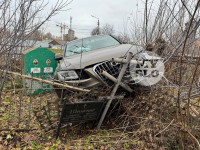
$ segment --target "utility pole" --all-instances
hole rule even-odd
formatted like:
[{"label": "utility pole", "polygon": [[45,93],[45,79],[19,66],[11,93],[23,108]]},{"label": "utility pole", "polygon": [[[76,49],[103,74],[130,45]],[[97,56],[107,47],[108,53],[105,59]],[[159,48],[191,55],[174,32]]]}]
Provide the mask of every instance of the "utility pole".
[{"label": "utility pole", "polygon": [[70,15],[70,29],[72,29],[72,17]]},{"label": "utility pole", "polygon": [[62,23],[60,24],[56,24],[56,26],[60,27],[61,33],[61,40],[63,40],[62,35],[63,26]]},{"label": "utility pole", "polygon": [[92,17],[97,19],[99,21],[97,22],[98,30],[97,35],[101,34],[100,33],[100,26],[99,28],[100,25],[99,18],[92,15],[91,14]]},{"label": "utility pole", "polygon": [[67,26],[66,24],[63,24],[64,33],[65,35],[65,30]]},{"label": "utility pole", "polygon": [[98,28],[98,34],[99,36],[100,32],[99,24],[100,26],[99,19],[98,17],[98,24],[97,22]]},{"label": "utility pole", "polygon": [[64,24],[60,23],[62,24],[56,24],[56,26],[60,27],[61,33],[61,40],[63,40],[63,29],[64,31],[64,35],[65,33],[65,29],[68,27],[66,26],[68,25]]},{"label": "utility pole", "polygon": [[146,28],[145,34],[146,32],[146,47],[147,49],[148,41],[148,11],[147,13],[148,9],[148,0],[146,0],[145,7],[145,19],[146,27],[145,30]]}]

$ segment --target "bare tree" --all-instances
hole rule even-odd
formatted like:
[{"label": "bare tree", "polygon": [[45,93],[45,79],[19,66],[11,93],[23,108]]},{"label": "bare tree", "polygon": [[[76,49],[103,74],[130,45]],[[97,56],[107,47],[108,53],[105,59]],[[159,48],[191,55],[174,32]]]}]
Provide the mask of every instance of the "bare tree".
[{"label": "bare tree", "polygon": [[42,36],[43,36],[41,31],[40,30],[36,30],[30,35],[29,39],[31,40],[40,41],[42,40]]},{"label": "bare tree", "polygon": [[53,37],[51,33],[49,32],[44,35],[45,40],[46,38],[49,39],[53,39]]},{"label": "bare tree", "polygon": [[4,72],[2,76],[1,74],[0,81],[0,96],[1,98],[1,93],[5,82],[7,77],[7,71],[9,70],[11,62],[11,58],[13,58],[15,53],[21,53],[23,50],[23,44],[26,39],[27,39],[35,32],[47,21],[53,16],[55,15],[60,11],[64,10],[68,4],[70,4],[72,0],[57,0],[54,5],[48,12],[46,8],[48,4],[48,3],[43,0],[22,0],[18,1],[12,0],[3,0],[1,1],[0,2],[0,35],[0,60],[2,60],[1,64],[0,69],[5,71]]},{"label": "bare tree", "polygon": [[91,35],[97,35],[101,34],[101,29],[100,29],[97,27],[93,29],[91,33]]},{"label": "bare tree", "polygon": [[130,38],[128,34],[122,34],[122,33],[118,35],[114,35],[115,38],[121,43],[130,43]]},{"label": "bare tree", "polygon": [[97,35],[101,34],[110,35],[114,35],[115,31],[114,30],[114,26],[109,24],[105,24],[102,28],[99,28],[97,27],[92,30],[91,35]]},{"label": "bare tree", "polygon": [[[181,144],[183,147],[183,149],[187,149],[187,140],[184,138],[188,136],[196,137],[188,133],[188,131],[194,129],[192,124],[190,120],[192,103],[192,93],[197,93],[198,96],[199,94],[198,78],[197,74],[199,66],[200,60],[199,45],[195,50],[194,45],[195,40],[199,40],[199,36],[197,31],[199,27],[200,23],[199,14],[199,8],[200,0],[176,0],[171,3],[166,0],[160,0],[159,5],[157,1],[155,5],[154,0],[146,0],[144,6],[145,4],[145,9],[144,13],[140,14],[141,22],[137,22],[138,16],[130,18],[130,30],[133,40],[143,46],[145,50],[157,51],[160,55],[164,58],[166,66],[170,66],[166,72],[167,87],[173,86],[176,92],[174,100],[177,108],[176,117],[177,121],[181,124],[183,129],[186,133],[180,137],[184,139]],[[194,134],[198,130],[193,130]],[[200,146],[198,140],[197,141],[199,148]],[[183,100],[183,96],[185,97],[185,101]],[[158,5],[158,8],[153,6]],[[183,110],[185,113],[183,116]]]},{"label": "bare tree", "polygon": [[101,32],[102,34],[109,35],[113,35],[115,33],[114,28],[114,26],[109,24],[106,24],[102,27]]}]

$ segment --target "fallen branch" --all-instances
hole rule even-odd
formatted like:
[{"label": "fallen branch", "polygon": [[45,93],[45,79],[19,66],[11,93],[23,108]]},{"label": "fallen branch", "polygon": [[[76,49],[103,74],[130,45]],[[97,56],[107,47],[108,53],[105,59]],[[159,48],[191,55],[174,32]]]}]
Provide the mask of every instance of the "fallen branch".
[{"label": "fallen branch", "polygon": [[[86,92],[90,92],[90,90],[85,89],[72,86],[65,84],[63,84],[47,80],[39,79],[41,78],[32,77],[27,75],[23,75],[19,73],[10,71],[7,71],[8,72],[6,73],[11,74],[15,76],[19,76],[23,78],[32,80],[47,84],[50,84],[51,85],[60,87],[75,91]],[[4,73],[5,72],[7,72],[3,70],[0,70],[1,71]]]},{"label": "fallen branch", "polygon": [[39,129],[0,129],[0,131],[10,131],[21,132],[25,132],[37,130]]}]

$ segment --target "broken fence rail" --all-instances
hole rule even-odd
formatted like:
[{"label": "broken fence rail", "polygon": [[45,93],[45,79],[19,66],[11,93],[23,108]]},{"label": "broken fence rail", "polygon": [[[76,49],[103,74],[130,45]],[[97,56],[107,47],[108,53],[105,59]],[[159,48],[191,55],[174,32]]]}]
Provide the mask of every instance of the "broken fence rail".
[{"label": "broken fence rail", "polygon": [[[51,85],[60,87],[75,91],[86,92],[90,92],[90,90],[85,89],[72,86],[71,86],[67,84],[63,84],[52,81],[46,80],[39,78],[33,77],[26,75],[21,74],[17,72],[7,71],[8,74],[11,74],[15,76],[19,76],[23,78],[32,80],[47,84],[50,84]],[[1,70],[0,68],[0,70],[2,73],[6,73],[6,70]]]}]

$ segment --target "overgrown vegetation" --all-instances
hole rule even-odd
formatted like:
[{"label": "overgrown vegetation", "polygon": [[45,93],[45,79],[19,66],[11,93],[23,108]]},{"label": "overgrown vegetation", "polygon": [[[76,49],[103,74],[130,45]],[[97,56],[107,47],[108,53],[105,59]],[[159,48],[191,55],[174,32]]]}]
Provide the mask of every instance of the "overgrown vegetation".
[{"label": "overgrown vegetation", "polygon": [[[94,122],[90,122],[70,124],[63,126],[60,133],[59,139],[55,139],[56,132],[59,119],[58,109],[59,105],[59,99],[55,93],[50,93],[30,96],[26,96],[25,90],[18,86],[21,81],[19,80],[14,84],[15,88],[9,85],[12,83],[9,80],[4,89],[3,95],[2,106],[0,110],[0,149],[10,149],[14,148],[23,149],[47,149],[51,150],[56,149],[109,149],[111,148],[118,149],[181,149],[183,145],[180,143],[184,143],[186,149],[196,149],[198,146],[193,137],[187,134],[185,138],[179,138],[185,134],[184,125],[177,120],[176,115],[176,106],[175,101],[177,92],[174,88],[158,90],[152,90],[151,94],[144,96],[130,97],[119,101],[115,108],[110,110],[104,123],[101,130],[96,130],[92,128]],[[191,112],[191,119],[192,127],[188,132],[198,139],[200,138],[200,120],[196,113]],[[200,107],[199,99],[193,99],[192,103],[198,102],[198,105],[192,107],[197,111],[200,112],[199,105]],[[182,113],[183,117],[186,118],[184,110]]]},{"label": "overgrown vegetation", "polygon": [[[8,18],[2,14],[9,13],[7,9],[1,9],[0,13],[2,20],[0,24],[5,27],[0,29],[0,37],[7,39],[0,45],[0,57],[2,61],[0,65],[0,95],[1,99],[0,104],[0,149],[104,149],[178,149],[199,149],[200,129],[200,101],[199,66],[200,62],[198,41],[199,35],[197,31],[200,24],[199,15],[199,8],[200,0],[191,0],[173,1],[170,6],[167,0],[160,0],[159,7],[156,14],[152,13],[153,1],[146,0],[145,11],[142,22],[143,27],[136,23],[137,20],[133,17],[128,19],[134,21],[130,32],[135,39],[135,44],[140,45],[150,51],[155,51],[164,59],[165,65],[165,75],[160,83],[152,87],[150,94],[133,97],[127,97],[114,103],[105,120],[101,130],[93,130],[92,127],[93,122],[70,124],[62,127],[60,136],[58,140],[55,139],[56,130],[58,125],[59,117],[60,100],[54,92],[45,94],[33,95],[27,95],[26,90],[23,85],[23,79],[8,75],[8,70],[21,72],[21,64],[16,54],[19,49],[20,53],[24,48],[20,47],[26,36],[30,35],[44,23],[43,21],[33,25],[35,14],[32,19],[29,12],[26,17],[24,10],[30,8],[33,1],[21,1],[16,8],[20,15],[24,15],[25,20],[18,19],[14,27],[9,26],[13,18]],[[1,1],[0,8],[6,8],[10,6],[10,1]],[[58,3],[59,7],[52,12],[53,13],[63,8],[67,3]],[[62,50],[51,50],[56,53],[62,53]],[[70,98],[78,97],[77,91]],[[24,32],[31,27],[34,26],[30,32]],[[11,45],[5,44],[11,40]],[[109,96],[109,90],[104,92]],[[40,12],[39,7],[36,12]],[[25,26],[28,22],[30,26]],[[12,39],[18,39],[18,42]],[[49,18],[51,14],[44,21]],[[12,30],[15,28],[19,30]]]}]

